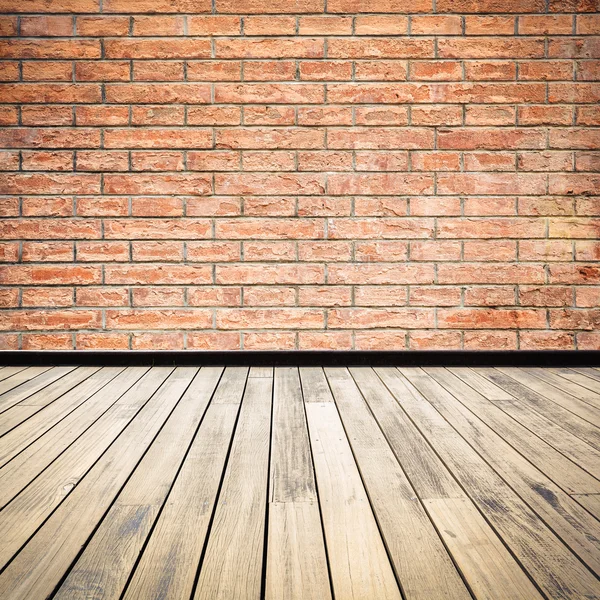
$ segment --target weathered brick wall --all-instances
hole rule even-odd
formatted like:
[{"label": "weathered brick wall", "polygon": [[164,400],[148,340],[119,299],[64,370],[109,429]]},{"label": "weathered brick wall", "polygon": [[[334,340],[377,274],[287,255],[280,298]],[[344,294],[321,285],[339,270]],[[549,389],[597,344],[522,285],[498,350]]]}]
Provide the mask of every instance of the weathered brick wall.
[{"label": "weathered brick wall", "polygon": [[377,349],[463,348],[467,349],[600,348],[600,175],[600,36],[599,0],[326,0],[193,0],[0,0],[0,123],[1,258],[2,348]]}]

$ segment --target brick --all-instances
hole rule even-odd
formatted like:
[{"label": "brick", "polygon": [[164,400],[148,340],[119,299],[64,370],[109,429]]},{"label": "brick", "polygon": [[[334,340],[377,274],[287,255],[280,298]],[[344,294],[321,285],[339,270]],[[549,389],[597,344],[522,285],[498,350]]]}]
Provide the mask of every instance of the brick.
[{"label": "brick", "polygon": [[71,334],[24,334],[22,340],[22,350],[71,350],[73,342]]},{"label": "brick", "polygon": [[565,350],[574,349],[574,334],[565,332],[543,331],[525,331],[520,334],[520,349],[527,350]]},{"label": "brick", "polygon": [[189,35],[205,36],[208,35],[239,35],[241,31],[241,21],[240,17],[234,16],[224,16],[218,15],[200,16],[190,15],[187,17],[188,31]]},{"label": "brick", "polygon": [[184,35],[184,18],[181,16],[133,16],[133,36],[177,36]]},{"label": "brick", "polygon": [[140,197],[132,198],[131,207],[131,212],[132,216],[150,216],[154,217],[167,216],[183,216],[183,202],[181,198],[166,196],[168,197]]},{"label": "brick", "polygon": [[300,35],[348,35],[352,33],[352,17],[320,16],[306,16],[299,18],[299,31]]},{"label": "brick", "polygon": [[324,315],[322,310],[309,308],[241,308],[237,309],[217,309],[217,328],[222,329],[309,329],[322,328],[324,324]]},{"label": "brick", "polygon": [[76,31],[78,36],[93,37],[101,37],[105,36],[110,37],[125,36],[129,34],[130,21],[130,17],[110,16],[93,16],[78,16],[76,19]]},{"label": "brick", "polygon": [[352,109],[348,107],[329,106],[323,107],[298,107],[298,124],[302,126],[323,125],[352,125]]},{"label": "brick", "polygon": [[332,58],[349,58],[353,59],[376,58],[433,58],[434,54],[433,41],[428,39],[388,38],[332,38],[328,44],[328,56]]},{"label": "brick", "polygon": [[501,306],[511,306],[515,304],[515,288],[507,286],[498,286],[494,287],[484,286],[478,286],[465,289],[464,296],[464,302],[465,306],[490,306],[494,307]]},{"label": "brick", "polygon": [[210,102],[210,85],[202,83],[182,83],[178,84],[150,83],[139,83],[129,84],[124,83],[120,84],[106,84],[106,99],[108,103],[129,103],[152,104],[206,104]]},{"label": "brick", "polygon": [[545,282],[545,273],[542,265],[533,265],[514,263],[461,263],[456,264],[438,264],[438,284],[506,284],[510,283],[515,284],[526,283],[533,284]]},{"label": "brick", "polygon": [[402,331],[395,331],[371,331],[363,332],[357,331],[355,335],[355,349],[360,350],[389,350],[404,349],[407,345],[407,333]]},{"label": "brick", "polygon": [[352,302],[351,287],[335,286],[331,286],[327,287],[323,286],[321,287],[300,287],[298,293],[298,301],[300,306],[325,306],[329,307],[342,306],[349,306]]},{"label": "brick", "polygon": [[100,58],[101,53],[99,40],[79,40],[75,39],[55,40],[17,39],[19,40],[0,41],[0,58],[26,59],[30,58],[37,59],[89,59]]},{"label": "brick", "polygon": [[347,350],[352,349],[353,345],[352,337],[352,333],[348,331],[338,332],[326,331],[328,332],[300,332],[298,338],[298,350]]},{"label": "brick", "polygon": [[270,59],[276,56],[280,58],[322,58],[324,54],[324,44],[323,40],[316,38],[228,38],[220,38],[215,40],[215,57],[228,59],[237,58],[265,58]]},{"label": "brick", "polygon": [[426,16],[415,16],[411,17],[411,35],[460,35],[462,32],[461,16],[439,15],[428,15]]},{"label": "brick", "polygon": [[301,61],[299,67],[300,75],[300,79],[304,80],[319,81],[342,81],[352,79],[352,63],[345,61]]},{"label": "brick", "polygon": [[64,307],[73,305],[74,296],[72,288],[52,287],[45,288],[43,287],[37,287],[33,288],[24,288],[22,291],[21,307]]},{"label": "brick", "polygon": [[274,0],[267,5],[258,0],[216,0],[216,11],[219,13],[246,13],[250,14],[261,13],[321,13],[324,9],[323,0]]},{"label": "brick", "polygon": [[447,238],[509,238],[532,237],[545,237],[545,223],[539,219],[517,218],[466,218],[464,219],[439,219],[438,224],[438,237]]},{"label": "brick", "polygon": [[293,17],[283,17],[271,16],[267,17],[259,16],[249,16],[244,19],[244,35],[253,36],[276,35],[294,35],[296,31],[296,19]]},{"label": "brick", "polygon": [[263,306],[273,307],[276,306],[294,306],[296,303],[296,290],[292,287],[282,287],[266,286],[264,287],[256,286],[244,288],[244,306],[252,307]]},{"label": "brick", "polygon": [[236,332],[190,332],[187,336],[187,348],[198,350],[240,350],[240,334]]},{"label": "brick", "polygon": [[412,286],[409,291],[409,305],[414,306],[455,306],[460,304],[461,300],[461,288],[439,286],[435,287],[428,287]]},{"label": "brick", "polygon": [[519,125],[549,125],[553,126],[562,125],[570,125],[573,120],[573,112],[572,107],[566,106],[528,105],[530,106],[522,106],[518,107],[518,121]]},{"label": "brick", "polygon": [[465,17],[465,31],[466,35],[513,35],[515,32],[515,18],[508,16],[469,16]]},{"label": "brick", "polygon": [[460,349],[462,344],[461,334],[457,332],[425,331],[411,331],[409,334],[409,348],[414,349],[427,349],[431,348],[442,349]]},{"label": "brick", "polygon": [[360,173],[352,174],[339,174],[333,173],[328,178],[328,190],[330,194],[342,195],[347,194],[367,194],[371,195],[388,194],[401,194],[416,195],[433,192],[433,181],[431,175],[424,175],[405,173],[364,174]]},{"label": "brick", "polygon": [[[475,240],[463,242],[463,256],[465,261],[497,261],[502,262],[515,261],[517,256],[517,245],[515,241],[495,240],[487,240],[483,241]],[[520,256],[520,259],[527,260],[526,258]],[[519,246],[520,250],[523,247]]]},{"label": "brick", "polygon": [[437,0],[436,7],[438,12],[488,13],[529,13],[542,12],[546,9],[544,0]]},{"label": "brick", "polygon": [[137,264],[128,265],[106,265],[105,270],[105,283],[110,284],[140,285],[153,284],[204,284],[212,282],[212,271],[209,266],[201,265],[187,265]]},{"label": "brick", "polygon": [[467,80],[482,81],[508,81],[515,80],[517,75],[516,65],[514,62],[502,61],[479,61],[470,61],[465,63],[465,76]]},{"label": "brick", "polygon": [[274,128],[221,129],[216,132],[216,147],[220,149],[312,149],[324,147],[324,130],[319,129],[297,128],[291,127],[286,129]]},{"label": "brick", "polygon": [[75,335],[76,343],[76,349],[81,350],[124,350],[129,349],[129,336],[125,334],[85,333],[79,333]]},{"label": "brick", "polygon": [[183,131],[157,128],[140,130],[134,129],[113,129],[105,132],[104,141],[106,148],[210,148],[212,144],[212,132],[208,129],[191,129]]},{"label": "brick", "polygon": [[88,262],[125,262],[129,260],[129,244],[126,242],[83,241],[76,244],[77,256],[77,261]]},{"label": "brick", "polygon": [[97,287],[82,287],[76,289],[76,302],[77,306],[94,307],[125,306],[129,306],[129,290],[125,288],[109,287],[111,288]]},{"label": "brick", "polygon": [[105,221],[105,239],[201,239],[210,237],[210,222],[204,219],[185,219],[169,220],[147,219],[114,219]]},{"label": "brick", "polygon": [[573,292],[572,288],[563,286],[519,286],[519,303],[524,306],[554,307],[571,306],[573,302]]},{"label": "brick", "polygon": [[410,63],[410,79],[418,81],[458,81],[462,79],[463,75],[463,70],[460,62],[454,61],[419,61]]},{"label": "brick", "polygon": [[[165,61],[133,61],[133,81],[180,81],[184,79],[184,65],[183,61]],[[122,61],[127,67],[127,78],[121,79],[124,81],[129,81],[129,61]],[[196,77],[191,76],[187,78],[191,81],[197,80]]]},{"label": "brick", "polygon": [[407,61],[395,60],[367,60],[363,61],[355,61],[354,64],[356,80],[367,80],[405,81],[407,78],[408,66]]},{"label": "brick", "polygon": [[542,39],[524,39],[500,37],[475,37],[471,38],[463,37],[443,39],[438,42],[438,54],[440,58],[459,58],[463,59],[472,58],[476,59],[483,58],[512,58],[516,56],[520,58],[540,58],[544,56],[544,43]]},{"label": "brick", "polygon": [[158,349],[169,350],[180,350],[184,348],[184,335],[181,333],[146,333],[134,332],[131,337],[131,346],[133,350],[154,350]]},{"label": "brick", "polygon": [[200,308],[192,309],[163,309],[154,308],[150,309],[128,309],[118,310],[112,309],[106,310],[106,326],[111,329],[118,330],[134,330],[138,329],[147,330],[178,329],[209,329],[212,325],[212,311]]},{"label": "brick", "polygon": [[546,185],[546,177],[541,174],[505,174],[483,173],[443,173],[438,175],[438,194],[445,194],[528,194],[535,195],[545,193]]},{"label": "brick", "polygon": [[432,0],[416,0],[409,5],[399,0],[378,0],[375,2],[368,0],[328,0],[327,7],[328,12],[339,13],[397,13],[417,13],[432,11]]},{"label": "brick", "polygon": [[4,266],[0,266],[0,280],[3,285],[30,285],[34,284],[39,285],[77,285],[96,284],[101,283],[101,267],[93,266],[65,265],[36,265],[32,266],[26,265],[19,265],[10,267]]},{"label": "brick", "polygon": [[[358,16],[355,20],[354,33],[357,35],[395,35],[406,34],[408,30],[408,18],[404,16]],[[412,33],[417,33],[413,28]],[[413,27],[414,29],[414,19],[413,21]]]},{"label": "brick", "polygon": [[[69,262],[73,261],[74,255],[74,246],[72,242],[25,242],[22,242],[22,262]],[[18,251],[14,259],[16,261],[18,257]]]},{"label": "brick", "polygon": [[215,101],[221,103],[271,103],[290,104],[297,103],[306,104],[321,103],[324,98],[324,90],[322,85],[311,84],[215,84]]},{"label": "brick", "polygon": [[240,78],[241,68],[241,62],[237,61],[195,61],[187,63],[187,76],[189,81],[236,81]]},{"label": "brick", "polygon": [[[294,61],[245,61],[243,69],[245,81],[292,81],[296,79],[296,65]],[[223,61],[223,63],[230,63],[233,61]],[[239,80],[239,74],[238,76],[232,80]],[[303,79],[311,79],[306,77]]]},{"label": "brick", "polygon": [[131,252],[133,260],[143,262],[147,261],[154,262],[166,261],[171,262],[182,261],[184,254],[184,250],[183,243],[178,241],[134,241],[131,245]]},{"label": "brick", "polygon": [[488,309],[484,308],[468,309],[440,308],[438,312],[438,327],[443,328],[459,329],[463,328],[478,329],[544,329],[546,325],[545,311],[536,309]]},{"label": "brick", "polygon": [[491,349],[502,350],[517,350],[517,333],[508,331],[465,331],[463,339],[464,349],[473,350],[487,350]]},{"label": "brick", "polygon": [[30,83],[23,84],[19,83],[12,84],[8,83],[3,85],[0,91],[0,101],[5,102],[28,103],[32,102],[47,103],[62,103],[67,102],[76,103],[99,102],[101,97],[101,91],[98,85],[89,83],[79,84],[46,83],[42,84]]},{"label": "brick", "polygon": [[253,350],[288,350],[295,349],[296,345],[296,333],[284,331],[282,332],[245,332],[242,334],[243,338],[244,349]]},{"label": "brick", "polygon": [[433,265],[425,264],[417,264],[377,263],[379,264],[333,264],[328,267],[328,284],[358,284],[362,285],[391,284],[430,284],[434,282],[434,272]]},{"label": "brick", "polygon": [[[355,258],[357,262],[404,261],[408,258],[408,243],[405,241],[399,241],[379,240],[365,242],[361,241],[355,242]],[[358,288],[356,293],[360,295]],[[372,290],[374,294],[376,290]]]},{"label": "brick", "polygon": [[408,329],[426,327],[431,323],[433,316],[432,308],[399,308],[389,307],[384,309],[374,308],[342,308],[329,310],[328,327],[333,329],[346,327],[350,322],[361,329],[382,328],[397,328]]},{"label": "brick", "polygon": [[22,77],[24,81],[71,81],[73,77],[73,69],[71,61],[57,61],[31,62],[27,61],[22,63]]},{"label": "brick", "polygon": [[518,63],[520,80],[540,80],[544,81],[561,80],[568,80],[572,79],[574,65],[569,61],[523,61]]}]

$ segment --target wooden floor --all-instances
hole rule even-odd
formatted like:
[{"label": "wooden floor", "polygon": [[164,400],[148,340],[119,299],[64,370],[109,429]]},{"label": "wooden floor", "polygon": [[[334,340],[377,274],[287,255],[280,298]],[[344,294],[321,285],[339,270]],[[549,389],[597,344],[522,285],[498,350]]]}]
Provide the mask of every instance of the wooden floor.
[{"label": "wooden floor", "polygon": [[0,369],[0,598],[38,600],[46,598],[199,600],[290,599],[340,600],[600,598],[600,369],[434,368],[328,368],[6,367]]}]

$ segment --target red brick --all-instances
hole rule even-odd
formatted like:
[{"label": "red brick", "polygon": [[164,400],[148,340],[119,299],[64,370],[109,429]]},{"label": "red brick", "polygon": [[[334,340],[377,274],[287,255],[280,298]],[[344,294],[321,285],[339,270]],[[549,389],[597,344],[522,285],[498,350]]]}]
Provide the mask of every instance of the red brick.
[{"label": "red brick", "polygon": [[433,40],[426,39],[394,38],[385,38],[333,38],[328,41],[328,56],[332,58],[350,58],[354,59],[377,58],[434,58]]},{"label": "red brick", "polygon": [[210,221],[203,219],[139,219],[113,219],[105,221],[105,238],[110,239],[200,239],[210,237],[211,231]]},{"label": "red brick", "polygon": [[191,15],[187,17],[188,25],[188,34],[201,36],[212,35],[239,35],[241,30],[241,22],[240,17],[234,16],[219,16],[215,15],[205,16],[197,16]]},{"label": "red brick", "polygon": [[523,194],[529,194],[533,195],[545,193],[546,187],[545,175],[539,174],[514,174],[504,173],[500,174],[490,173],[455,173],[449,174],[443,173],[438,175],[438,194],[445,194]]},{"label": "red brick", "polygon": [[[296,65],[294,61],[245,61],[243,66],[244,78],[245,81],[292,81],[296,79]],[[223,63],[236,64],[237,61],[222,61]],[[240,80],[239,74],[234,78],[230,78],[230,80]]]},{"label": "red brick", "polygon": [[462,337],[460,332],[436,331],[425,330],[427,331],[413,331],[409,332],[409,348],[418,350],[433,349],[460,349],[462,345]]},{"label": "red brick", "polygon": [[101,282],[101,268],[96,266],[48,265],[15,265],[10,267],[4,266],[0,267],[0,280],[2,284],[37,285],[82,285]]},{"label": "red brick", "polygon": [[542,329],[546,327],[546,316],[544,310],[532,309],[482,309],[440,308],[438,312],[438,327],[443,328],[460,329],[464,328],[475,329],[522,329]]},{"label": "red brick", "polygon": [[187,348],[198,350],[240,350],[240,334],[237,332],[190,332],[187,336]]},{"label": "red brick", "polygon": [[76,349],[81,350],[124,350],[129,349],[129,337],[127,334],[85,333],[78,333],[76,336]]},{"label": "red brick", "polygon": [[433,15],[426,16],[415,16],[411,17],[411,35],[460,35],[462,32],[461,16]]},{"label": "red brick", "polygon": [[288,350],[295,349],[296,345],[296,334],[293,332],[245,332],[242,334],[243,338],[244,349],[251,350]]},{"label": "red brick", "polygon": [[109,288],[91,287],[82,287],[76,289],[76,302],[77,306],[94,307],[112,307],[119,306],[123,307],[129,305],[129,290],[125,288],[107,287]]},{"label": "red brick", "polygon": [[328,284],[358,284],[362,285],[369,284],[431,284],[434,280],[434,272],[433,265],[423,264],[412,264],[381,263],[377,264],[333,264],[328,266]]},{"label": "red brick", "polygon": [[[184,65],[183,61],[148,61],[133,61],[133,81],[180,81],[184,79]],[[129,61],[112,61],[115,62],[123,62],[127,68],[127,77],[120,80],[129,81],[129,73],[130,69],[129,65]],[[190,63],[188,73],[190,81],[197,80],[190,72],[193,71],[192,66],[195,63]]]},{"label": "red brick", "polygon": [[106,310],[106,327],[115,330],[151,330],[174,329],[207,329],[212,327],[212,311],[207,309],[130,309],[116,310],[112,309]]},{"label": "red brick", "polygon": [[[273,13],[321,13],[324,9],[324,5],[323,0],[273,0],[267,5],[263,2],[259,0],[216,0],[216,11],[219,13],[246,13],[250,14]],[[207,4],[211,5],[205,0]]]},{"label": "red brick", "polygon": [[133,16],[133,36],[177,36],[184,35],[184,18],[181,16]]},{"label": "red brick", "polygon": [[106,84],[106,99],[108,103],[122,103],[159,104],[163,103],[186,104],[206,104],[210,102],[210,85],[202,83],[190,83],[168,84],[159,83],[149,84],[142,83],[124,84]]},{"label": "red brick", "polygon": [[509,286],[486,287],[473,286],[464,290],[464,302],[465,306],[510,306],[515,305],[515,289]]},{"label": "red brick", "polygon": [[[355,20],[354,33],[357,35],[397,35],[406,34],[408,30],[408,18],[404,16],[358,16]],[[412,33],[418,33],[414,28],[414,18]]]},{"label": "red brick", "polygon": [[130,21],[129,17],[111,16],[93,16],[78,16],[76,19],[76,30],[78,36],[95,37],[108,36],[112,37],[128,35],[129,31]]},{"label": "red brick", "polygon": [[[132,306],[137,307],[166,306],[179,306],[183,305],[184,299],[184,288],[178,287],[163,287],[148,287],[134,288],[132,291]],[[197,304],[191,304],[193,307]]]},{"label": "red brick", "polygon": [[520,333],[520,349],[525,350],[570,350],[574,349],[574,334],[565,332],[543,331],[525,331]]},{"label": "red brick", "polygon": [[16,39],[8,41],[0,41],[0,57],[5,58],[28,59],[26,58],[43,59],[85,59],[101,58],[101,52],[99,40],[88,40],[68,39],[56,40]]},{"label": "red brick", "polygon": [[[292,287],[280,287],[268,286],[262,287],[258,286],[244,287],[244,306],[252,307],[263,306],[273,307],[288,306],[294,306],[296,303],[296,290]],[[242,302],[237,302],[238,305]]]},{"label": "red brick", "polygon": [[22,63],[22,77],[24,81],[71,81],[73,77],[73,67],[71,61],[57,61],[31,62],[27,61]]},{"label": "red brick", "polygon": [[348,35],[352,33],[352,17],[320,16],[306,16],[299,19],[299,31],[300,35]]},{"label": "red brick", "polygon": [[133,350],[180,350],[184,348],[184,335],[181,333],[148,333],[134,332],[131,337],[131,346]]},{"label": "red brick", "polygon": [[438,283],[445,284],[524,284],[528,283],[533,284],[545,282],[545,273],[543,265],[533,265],[514,263],[462,263],[452,264],[447,263],[438,265]]},{"label": "red brick", "polygon": [[339,13],[374,13],[372,12],[381,13],[417,13],[432,11],[432,0],[415,0],[408,5],[404,2],[400,0],[378,0],[374,2],[371,0],[328,0],[327,7],[328,12]]},{"label": "red brick", "polygon": [[427,327],[433,320],[433,309],[425,308],[397,308],[389,307],[384,309],[376,308],[342,308],[329,310],[328,327],[334,329],[347,327],[348,323],[360,329],[383,328],[396,328],[409,329]]},{"label": "red brick", "polygon": [[355,349],[360,350],[391,350],[404,349],[407,345],[407,333],[402,331],[392,331],[369,331],[365,332],[357,331],[355,334]]},{"label": "red brick", "polygon": [[466,35],[513,35],[515,32],[515,18],[506,16],[469,16],[465,17],[465,31]]},{"label": "red brick", "polygon": [[[545,0],[437,0],[436,7],[438,12],[488,13],[520,13],[543,12],[545,9]],[[561,0],[552,0],[555,1],[563,1]]]},{"label": "red brick", "polygon": [[440,58],[457,58],[461,59],[472,58],[512,58],[516,56],[520,58],[540,58],[544,56],[544,43],[542,39],[531,39],[500,37],[472,37],[442,39],[438,41],[438,54]]},{"label": "red brick", "polygon": [[347,350],[352,349],[353,345],[352,336],[352,332],[348,331],[340,332],[325,331],[327,332],[300,332],[298,336],[298,348],[301,350]]},{"label": "red brick", "polygon": [[517,350],[517,333],[509,331],[465,331],[463,342],[465,350],[489,350],[493,349],[500,350]]},{"label": "red brick", "polygon": [[[22,242],[22,262],[71,262],[74,257],[74,246],[72,242]],[[12,259],[16,261],[19,254]]]},{"label": "red brick", "polygon": [[309,308],[241,308],[237,309],[217,309],[217,328],[222,329],[309,329],[322,328],[324,324],[324,315],[322,310]]},{"label": "red brick", "polygon": [[526,80],[551,81],[554,80],[568,80],[572,79],[574,66],[571,61],[549,61],[539,60],[537,61],[523,61],[518,63],[519,67],[519,80]]},{"label": "red brick", "polygon": [[216,283],[225,285],[238,284],[276,284],[280,285],[291,284],[318,284],[324,282],[324,266],[315,264],[297,264],[293,263],[265,264],[248,264],[239,265],[216,265]]},{"label": "red brick", "polygon": [[419,61],[410,63],[410,79],[420,81],[461,81],[463,74],[461,63],[456,61]]},{"label": "red brick", "polygon": [[515,63],[506,61],[470,61],[465,63],[465,75],[467,80],[480,81],[510,81],[516,79],[517,72]]},{"label": "red brick", "polygon": [[406,306],[408,303],[408,288],[404,286],[361,286],[356,288],[355,293],[355,306]]},{"label": "red brick", "polygon": [[407,79],[408,65],[407,61],[393,60],[366,60],[364,61],[355,61],[354,64],[356,80],[376,80],[399,81],[404,81]]},{"label": "red brick", "polygon": [[22,338],[22,350],[71,350],[73,346],[72,334],[25,334]]},{"label": "red brick", "polygon": [[322,58],[324,54],[324,43],[322,39],[314,38],[228,38],[220,38],[215,40],[215,57],[228,59],[237,58],[265,58],[270,59],[276,56],[280,58]]},{"label": "red brick", "polygon": [[519,286],[519,303],[523,306],[555,307],[566,306],[571,306],[573,303],[573,291],[571,287],[557,286]]}]

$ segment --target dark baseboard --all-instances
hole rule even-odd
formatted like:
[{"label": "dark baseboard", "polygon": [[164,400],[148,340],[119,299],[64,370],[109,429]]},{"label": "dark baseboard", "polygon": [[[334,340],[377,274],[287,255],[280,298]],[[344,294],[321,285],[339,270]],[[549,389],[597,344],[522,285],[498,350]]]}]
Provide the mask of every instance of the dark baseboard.
[{"label": "dark baseboard", "polygon": [[600,351],[525,351],[214,351],[0,351],[0,366],[29,365],[75,365],[138,366],[150,365],[159,366],[191,366],[214,365],[237,366],[358,366],[362,365],[377,366],[553,366],[600,366]]}]

